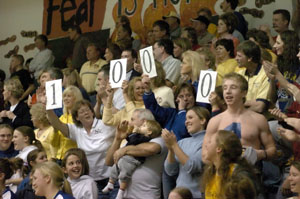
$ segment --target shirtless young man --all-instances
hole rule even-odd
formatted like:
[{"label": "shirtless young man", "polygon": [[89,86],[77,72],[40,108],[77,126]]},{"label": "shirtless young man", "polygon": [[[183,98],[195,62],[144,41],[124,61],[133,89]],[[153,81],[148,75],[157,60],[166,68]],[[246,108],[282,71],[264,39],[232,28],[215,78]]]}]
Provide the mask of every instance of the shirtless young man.
[{"label": "shirtless young man", "polygon": [[211,119],[208,124],[203,144],[202,159],[205,162],[207,154],[207,145],[209,145],[211,141],[211,137],[219,130],[231,130],[241,138],[241,142],[243,147],[247,148],[252,147],[255,151],[257,155],[257,161],[265,159],[271,159],[275,154],[276,150],[275,145],[266,120],[263,115],[259,114],[244,107],[244,101],[247,94],[248,84],[245,78],[238,74],[234,73],[229,73],[224,77],[223,82],[223,93],[224,99],[227,105],[227,110]]}]

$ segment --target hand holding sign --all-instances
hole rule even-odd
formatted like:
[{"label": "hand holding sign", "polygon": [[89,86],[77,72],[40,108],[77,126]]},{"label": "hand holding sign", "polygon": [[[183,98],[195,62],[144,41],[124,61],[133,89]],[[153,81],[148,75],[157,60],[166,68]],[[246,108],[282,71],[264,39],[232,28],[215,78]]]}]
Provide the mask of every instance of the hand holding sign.
[{"label": "hand holding sign", "polygon": [[143,70],[143,74],[147,74],[150,78],[155,77],[157,76],[156,69],[155,61],[154,59],[152,46],[149,46],[149,47],[142,49],[139,51],[141,59],[141,63]]},{"label": "hand holding sign", "polygon": [[123,80],[126,80],[126,73],[127,59],[117,59],[119,60],[114,60],[110,61],[110,68],[109,81],[112,88],[120,88],[122,85]]},{"label": "hand holding sign", "polygon": [[62,80],[60,79],[58,80],[48,81],[45,83],[46,93],[46,97],[47,101],[46,102],[46,110],[49,110],[58,108],[62,108]]},{"label": "hand holding sign", "polygon": [[199,102],[205,103],[209,103],[209,99],[210,93],[214,91],[215,89],[217,74],[217,72],[213,71],[207,71],[209,70],[204,71],[202,70],[200,74],[199,83],[198,88],[196,101]]}]

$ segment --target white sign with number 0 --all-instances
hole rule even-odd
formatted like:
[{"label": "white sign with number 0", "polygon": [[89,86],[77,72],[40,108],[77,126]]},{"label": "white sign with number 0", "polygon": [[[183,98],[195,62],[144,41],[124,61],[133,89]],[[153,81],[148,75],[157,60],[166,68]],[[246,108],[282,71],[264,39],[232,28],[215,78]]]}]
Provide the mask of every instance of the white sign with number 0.
[{"label": "white sign with number 0", "polygon": [[58,108],[62,108],[62,79],[57,79],[59,80],[48,81],[45,83],[46,95],[47,102],[46,103],[46,110],[49,110]]},{"label": "white sign with number 0", "polygon": [[142,49],[139,51],[140,55],[142,68],[143,70],[143,74],[145,74],[149,76],[150,78],[155,77],[157,76],[156,67],[154,58],[153,54],[153,50],[152,46],[149,46],[149,47]]},{"label": "white sign with number 0", "polygon": [[110,63],[110,68],[109,81],[112,88],[118,88],[122,87],[122,84],[125,79],[126,81],[126,77],[127,59],[125,58],[123,59],[111,60]]},{"label": "white sign with number 0", "polygon": [[209,97],[212,91],[213,92],[215,89],[217,74],[217,72],[208,70],[202,70],[200,74],[198,88],[196,101],[199,102],[206,103],[210,103],[209,101]]}]

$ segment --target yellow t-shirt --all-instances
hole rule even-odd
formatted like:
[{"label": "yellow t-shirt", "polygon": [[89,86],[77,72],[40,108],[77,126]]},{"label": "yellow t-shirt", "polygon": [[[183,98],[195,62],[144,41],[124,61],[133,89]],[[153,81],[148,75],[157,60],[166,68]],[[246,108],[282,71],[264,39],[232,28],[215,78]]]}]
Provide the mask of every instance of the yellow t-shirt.
[{"label": "yellow t-shirt", "polygon": [[[208,183],[207,184],[205,188],[205,199],[223,199],[223,198],[221,194],[221,177],[219,175],[215,174],[211,181]],[[233,172],[236,165],[237,164],[232,164],[231,163],[229,173],[230,171],[230,176],[231,176]]]},{"label": "yellow t-shirt", "polygon": [[216,68],[217,74],[217,81],[216,86],[218,86],[222,85],[223,77],[227,74],[231,72],[234,72],[237,67],[238,64],[237,63],[235,59],[229,59],[223,62],[216,66],[218,67]]},{"label": "yellow t-shirt", "polygon": [[[60,147],[57,152],[56,158],[59,159],[63,159],[66,152],[68,150],[72,148],[77,148],[77,146],[76,142],[66,137],[59,131],[58,132],[61,138],[60,141]],[[70,114],[64,113],[60,118],[59,117],[60,121],[66,124],[73,124],[73,122],[72,115]]]},{"label": "yellow t-shirt", "polygon": [[216,36],[217,34],[217,26],[215,24],[211,23],[210,23],[207,29],[207,31],[211,34]]}]

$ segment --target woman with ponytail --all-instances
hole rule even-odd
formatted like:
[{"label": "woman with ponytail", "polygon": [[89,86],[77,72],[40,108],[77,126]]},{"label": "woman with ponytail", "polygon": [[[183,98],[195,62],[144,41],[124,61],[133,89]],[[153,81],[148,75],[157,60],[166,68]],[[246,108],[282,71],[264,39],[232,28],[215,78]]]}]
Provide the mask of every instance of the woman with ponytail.
[{"label": "woman with ponytail", "polygon": [[35,165],[32,171],[32,186],[37,196],[43,196],[47,199],[74,199],[73,195],[72,197],[72,192],[70,184],[64,176],[64,174],[62,170],[56,163],[52,162],[46,162]]},{"label": "woman with ponytail", "polygon": [[241,157],[242,153],[242,146],[240,140],[233,132],[224,130],[220,130],[213,135],[209,141],[209,144],[205,145],[207,149],[202,154],[202,160],[207,166],[205,169],[202,179],[202,187],[205,192],[205,199],[224,199],[224,188],[227,182],[232,178],[237,175],[244,175],[250,179],[251,179],[254,185],[257,185],[256,176],[255,178],[254,170],[251,166],[245,159]]},{"label": "woman with ponytail", "polygon": [[22,126],[15,129],[13,135],[13,140],[12,140],[14,144],[15,150],[19,150],[19,154],[15,157],[17,157],[21,158],[27,165],[27,155],[33,150],[38,148],[42,148],[42,146],[40,142],[35,138],[35,134],[32,128],[27,126]]},{"label": "woman with ponytail", "polygon": [[11,166],[12,166],[8,159],[4,158],[0,158],[0,198],[7,199],[15,199],[17,198],[13,192],[7,187],[5,185],[5,181],[10,178],[13,174],[13,170]]}]

